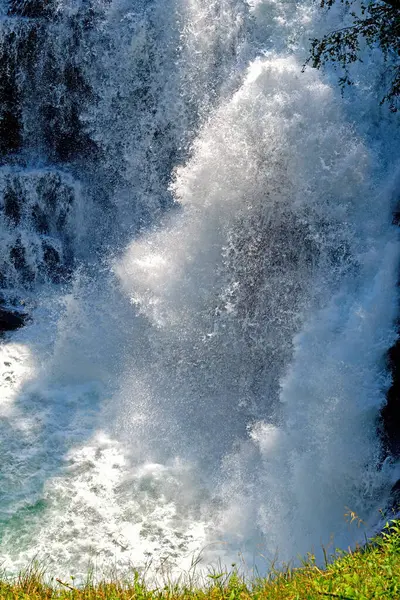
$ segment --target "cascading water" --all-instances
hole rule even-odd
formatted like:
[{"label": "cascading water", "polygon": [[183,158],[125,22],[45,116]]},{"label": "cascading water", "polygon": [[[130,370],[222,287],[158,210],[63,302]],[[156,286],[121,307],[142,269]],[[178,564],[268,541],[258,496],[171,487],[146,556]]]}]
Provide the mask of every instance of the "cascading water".
[{"label": "cascading water", "polygon": [[397,117],[378,107],[375,96],[381,79],[381,56],[375,52],[368,67],[354,65],[355,88],[342,100],[329,73],[301,72],[309,37],[346,19],[339,8],[329,14],[330,25],[312,3],[274,2],[270,0],[26,0],[0,2],[0,111],[0,278],[3,304],[17,307],[22,301],[32,320],[1,342],[0,369],[1,458],[0,553],[4,567],[14,572],[38,556],[57,574],[84,575],[92,562],[103,571],[161,564],[178,572],[190,568],[192,557],[203,549],[204,562],[235,560],[238,551],[263,568],[261,555],[290,559],[334,538],[336,547],[354,542],[343,515],[354,509],[372,528],[398,474],[391,460],[384,460],[376,424],[391,380],[385,366],[385,354],[396,338],[397,292],[399,253],[397,228],[391,224],[399,193],[395,157],[399,141]]}]

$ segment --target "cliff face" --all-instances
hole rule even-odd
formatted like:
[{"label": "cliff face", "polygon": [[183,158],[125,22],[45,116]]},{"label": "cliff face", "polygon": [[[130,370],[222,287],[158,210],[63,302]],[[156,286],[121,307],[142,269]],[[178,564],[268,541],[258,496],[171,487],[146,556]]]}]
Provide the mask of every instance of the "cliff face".
[{"label": "cliff face", "polygon": [[52,1],[26,0],[13,0],[0,5],[3,12],[0,27],[0,226],[2,233],[0,244],[0,288],[7,297],[11,289],[15,295],[45,280],[57,282],[67,278],[74,260],[74,231],[70,221],[78,209],[81,187],[78,179],[76,165],[85,159],[92,166],[96,149],[95,144],[85,132],[80,118],[91,96],[91,91],[77,63],[83,37],[82,29],[89,29],[89,17],[82,19],[80,13],[64,14],[57,10],[57,3]]},{"label": "cliff face", "polygon": [[[391,375],[391,384],[386,396],[386,401],[381,410],[379,419],[378,430],[382,443],[382,456],[384,461],[388,456],[390,460],[396,460],[400,459],[400,337],[387,353],[387,367]],[[392,488],[391,499],[392,505],[396,511],[400,505],[400,480]],[[397,209],[394,213],[393,218],[393,223],[400,227],[400,214]],[[400,321],[398,321],[398,329],[400,326]],[[398,331],[400,335],[400,329]]]}]

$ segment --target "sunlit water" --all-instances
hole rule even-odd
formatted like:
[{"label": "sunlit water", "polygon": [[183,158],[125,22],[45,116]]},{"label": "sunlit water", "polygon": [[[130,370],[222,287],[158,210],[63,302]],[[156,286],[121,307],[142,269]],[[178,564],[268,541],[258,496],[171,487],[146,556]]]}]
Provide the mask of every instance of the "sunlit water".
[{"label": "sunlit water", "polygon": [[[340,6],[326,16],[315,4],[256,0],[56,1],[50,16],[6,15],[7,2],[2,2],[1,48],[20,65],[21,147],[0,168],[0,261],[7,297],[22,299],[33,321],[0,343],[1,464],[0,551],[3,566],[13,573],[37,557],[57,576],[83,576],[93,564],[100,573],[141,568],[187,572],[201,554],[204,563],[245,561],[247,568],[265,568],[273,555],[285,561],[323,545],[346,546],[364,534],[347,525],[344,514],[354,510],[372,531],[397,475],[395,466],[381,467],[381,450],[375,424],[390,382],[384,355],[396,338],[399,244],[392,216],[398,200],[398,118],[379,106],[382,60],[378,51],[353,69],[356,85],[341,99],[334,73],[302,70],[310,37],[344,22]],[[36,32],[33,73],[22,45],[32,29]],[[12,192],[22,199],[18,215],[9,199]],[[24,261],[16,261],[14,247],[23,247]],[[49,253],[59,261],[54,278]]]}]

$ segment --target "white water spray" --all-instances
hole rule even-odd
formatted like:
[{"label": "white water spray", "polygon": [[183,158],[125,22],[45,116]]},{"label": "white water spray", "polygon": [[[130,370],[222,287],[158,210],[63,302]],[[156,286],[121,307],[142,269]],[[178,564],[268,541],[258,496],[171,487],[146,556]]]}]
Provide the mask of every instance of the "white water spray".
[{"label": "white water spray", "polygon": [[[38,245],[25,243],[25,256],[35,275],[27,291],[14,260],[6,277],[16,295],[26,294],[33,322],[2,343],[2,463],[5,484],[1,504],[1,551],[6,567],[15,571],[39,553],[57,574],[83,575],[91,560],[100,569],[142,567],[149,558],[178,572],[189,568],[193,554],[205,547],[204,563],[220,555],[227,562],[240,550],[258,562],[257,553],[289,559],[335,537],[335,546],[354,542],[343,515],[353,509],[372,526],[396,473],[380,469],[376,420],[389,384],[383,357],[396,338],[398,241],[391,217],[395,200],[391,154],[373,143],[377,124],[351,123],[354,107],[348,107],[320,72],[301,72],[303,37],[317,25],[311,6],[237,1],[145,3],[93,2],[88,13],[60,0],[57,4],[58,21],[50,21],[46,35],[56,28],[75,32],[75,62],[74,89],[86,99],[77,123],[95,146],[90,156],[64,138],[50,151],[37,133],[46,161],[64,163],[52,216],[65,209],[61,195],[76,191],[68,216],[68,239],[48,216],[36,182],[51,176],[52,168],[41,166],[35,171],[4,170],[4,186],[14,174],[23,190],[23,211],[15,223],[3,208],[0,224],[9,241],[1,242],[6,264],[16,236],[33,236]],[[40,206],[54,247],[68,248],[71,278],[60,284],[48,277],[42,248],[44,232],[36,232],[32,207]],[[364,118],[370,98],[364,93],[354,100]],[[27,97],[23,106],[29,124],[37,110]],[[392,117],[383,113],[379,136],[386,136]],[[60,86],[45,101],[63,98]],[[52,59],[41,54],[43,74]]]}]

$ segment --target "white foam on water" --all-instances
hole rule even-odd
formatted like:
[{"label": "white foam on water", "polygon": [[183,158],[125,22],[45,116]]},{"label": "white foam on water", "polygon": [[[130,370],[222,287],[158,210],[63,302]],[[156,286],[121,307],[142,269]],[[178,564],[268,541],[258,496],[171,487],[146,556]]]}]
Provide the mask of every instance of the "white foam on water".
[{"label": "white foam on water", "polygon": [[[389,113],[365,126],[375,83],[369,89],[361,66],[352,105],[342,100],[328,76],[314,70],[301,71],[308,36],[326,28],[309,2],[295,9],[292,3],[214,0],[209,2],[129,3],[122,1],[95,3],[101,17],[93,31],[87,31],[77,56],[97,98],[81,117],[103,154],[97,179],[80,165],[72,167],[82,178],[79,215],[75,224],[84,248],[70,281],[58,286],[46,281],[29,293],[38,297],[32,323],[2,343],[2,450],[1,555],[6,568],[14,572],[39,556],[57,576],[77,575],[81,580],[93,564],[100,574],[147,567],[149,574],[169,572],[176,576],[191,569],[199,551],[204,565],[220,558],[230,564],[242,552],[248,566],[266,567],[264,556],[289,560],[335,538],[335,546],[352,544],[359,535],[347,526],[344,513],[355,510],[371,529],[397,475],[393,466],[382,467],[376,421],[390,383],[384,355],[396,339],[398,234],[391,222],[397,199],[396,169],[392,150],[397,134],[391,133],[386,145],[373,140],[396,126]],[[90,255],[90,229],[84,219],[107,235],[102,218],[111,224],[102,260]],[[59,2],[60,20],[76,15],[70,2]],[[105,210],[94,196],[103,186],[109,195]],[[379,59],[373,66],[379,79]]]}]

